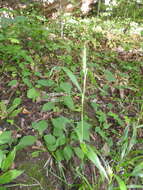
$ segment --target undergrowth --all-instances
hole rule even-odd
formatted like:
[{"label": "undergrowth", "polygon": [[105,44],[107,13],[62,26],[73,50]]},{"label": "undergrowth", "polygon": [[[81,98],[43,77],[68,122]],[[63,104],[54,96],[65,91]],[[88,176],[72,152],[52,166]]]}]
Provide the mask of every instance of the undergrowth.
[{"label": "undergrowth", "polygon": [[[0,134],[0,179],[1,189],[7,188],[13,188],[12,182],[22,187],[25,187],[14,179],[26,171],[15,169],[17,167],[15,162],[16,154],[28,146],[32,148],[32,154],[33,160],[43,152],[49,152],[48,156],[45,161],[45,169],[51,176],[59,181],[65,189],[92,190],[101,189],[110,190],[118,189],[122,190],[139,188],[143,189],[142,182],[143,170],[142,153],[142,116],[143,112],[142,99],[142,48],[143,42],[141,26],[129,19],[123,21],[111,20],[102,20],[102,18],[76,18],[68,16],[54,20],[46,19],[40,15],[33,14],[17,16],[14,11],[15,15],[9,18],[1,17],[0,46],[0,99]],[[43,190],[42,183],[38,187]],[[67,177],[70,172],[70,179]],[[37,150],[34,150],[35,145]]]}]

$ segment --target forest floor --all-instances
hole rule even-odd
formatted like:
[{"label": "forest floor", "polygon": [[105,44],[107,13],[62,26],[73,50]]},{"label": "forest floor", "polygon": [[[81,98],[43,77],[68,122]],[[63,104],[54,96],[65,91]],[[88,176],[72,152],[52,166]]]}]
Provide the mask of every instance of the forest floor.
[{"label": "forest floor", "polygon": [[[22,189],[27,190],[69,190],[75,189],[82,190],[88,190],[95,189],[106,190],[108,185],[100,177],[100,169],[94,166],[91,159],[87,159],[83,152],[79,144],[80,134],[80,126],[84,117],[83,141],[87,144],[94,148],[101,161],[102,165],[109,164],[114,174],[118,175],[124,182],[128,186],[133,184],[141,186],[143,182],[141,176],[143,167],[135,168],[141,165],[142,161],[143,135],[142,129],[143,115],[142,97],[143,89],[142,85],[143,81],[143,27],[134,22],[130,22],[130,27],[125,31],[128,21],[105,20],[93,18],[65,18],[64,23],[61,23],[61,19],[52,21],[42,19],[42,17],[30,14],[32,15],[18,16],[13,19],[3,19],[1,24],[0,39],[1,42],[0,49],[0,133],[11,131],[13,141],[6,146],[1,146],[1,151],[12,151],[14,147],[18,147],[16,157],[10,169],[15,169],[24,170],[23,174],[13,181],[2,186],[4,188],[16,190]],[[83,81],[87,82],[84,101],[84,106],[82,105],[83,85]],[[114,178],[113,180],[112,189],[118,189]],[[86,80],[84,70],[85,64],[88,69]],[[137,170],[139,175],[134,172]],[[1,174],[5,171],[1,170]]]}]

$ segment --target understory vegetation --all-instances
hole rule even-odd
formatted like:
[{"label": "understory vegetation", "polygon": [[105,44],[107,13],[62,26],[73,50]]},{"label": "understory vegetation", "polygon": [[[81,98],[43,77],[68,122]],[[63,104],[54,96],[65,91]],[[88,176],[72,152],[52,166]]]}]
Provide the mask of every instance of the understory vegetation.
[{"label": "understory vegetation", "polygon": [[[143,126],[143,28],[141,16],[143,9],[135,9],[135,3],[127,5],[125,1],[121,1],[120,10],[113,9],[110,16],[101,11],[102,15],[78,16],[61,14],[55,19],[47,18],[38,10],[34,6],[23,10],[11,10],[3,7],[0,11],[0,55],[0,190],[16,190],[20,189],[29,190],[126,190],[143,189],[143,134],[142,130]],[[121,7],[126,7],[123,15]]]}]

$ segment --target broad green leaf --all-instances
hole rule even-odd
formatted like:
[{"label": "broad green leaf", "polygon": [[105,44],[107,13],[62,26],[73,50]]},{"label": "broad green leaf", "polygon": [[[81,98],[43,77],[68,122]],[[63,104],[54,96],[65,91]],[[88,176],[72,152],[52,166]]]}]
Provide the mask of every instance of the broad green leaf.
[{"label": "broad green leaf", "polygon": [[51,151],[55,151],[57,147],[56,140],[56,139],[53,135],[49,134],[50,135],[45,135],[44,138],[46,145],[50,152]]},{"label": "broad green leaf", "polygon": [[41,95],[40,94],[35,88],[34,88],[32,88],[28,90],[27,93],[27,97],[34,100]]},{"label": "broad green leaf", "polygon": [[42,86],[46,86],[44,87],[49,86],[49,80],[48,80],[41,79],[37,81],[38,84]]},{"label": "broad green leaf", "polygon": [[16,109],[17,105],[11,105],[13,106],[9,106],[11,107],[7,109],[7,113],[10,114],[11,113]]},{"label": "broad green leaf", "polygon": [[42,120],[38,122],[34,122],[32,123],[32,127],[36,130],[38,130],[39,134],[42,135],[44,131],[48,128],[48,124],[47,121],[43,120]]},{"label": "broad green leaf", "polygon": [[8,143],[11,143],[12,141],[12,137],[11,136],[12,132],[10,131],[6,131],[2,132],[2,134],[0,136],[0,145]]},{"label": "broad green leaf", "polygon": [[47,145],[48,150],[52,152],[53,152],[57,149],[57,145],[55,144],[53,145]]},{"label": "broad green leaf", "polygon": [[60,128],[54,128],[53,133],[56,137],[61,136],[65,135],[64,134],[64,130]]},{"label": "broad green leaf", "polygon": [[0,167],[1,169],[1,165],[3,160],[5,156],[4,152],[1,150],[0,151]]},{"label": "broad green leaf", "polygon": [[65,92],[69,94],[70,94],[72,87],[73,86],[69,83],[67,82],[63,82],[60,84],[60,88]]},{"label": "broad green leaf", "polygon": [[16,107],[21,104],[21,98],[15,98],[12,104],[16,106]]},{"label": "broad green leaf", "polygon": [[56,139],[53,135],[49,134],[50,135],[46,135],[45,134],[44,139],[47,145],[52,145],[56,143]]},{"label": "broad green leaf", "polygon": [[84,154],[82,150],[78,147],[75,147],[74,150],[75,153],[82,161],[84,157]]},{"label": "broad green leaf", "polygon": [[17,170],[11,170],[7,172],[0,176],[0,184],[6,184],[11,182],[16,178],[23,173],[23,171]]},{"label": "broad green leaf", "polygon": [[33,145],[36,141],[36,137],[32,136],[24,136],[20,141],[16,147],[17,150],[20,150],[28,146],[29,146]]},{"label": "broad green leaf", "polygon": [[69,121],[71,120],[66,119],[68,118],[62,117],[57,117],[59,118],[52,119],[52,123],[54,127],[54,131],[53,132],[55,136],[59,136],[63,135],[63,132],[66,128],[66,124],[71,122]]},{"label": "broad green leaf", "polygon": [[119,185],[120,189],[121,190],[127,190],[127,187],[124,182],[119,176],[115,175],[114,175]]},{"label": "broad green leaf", "polygon": [[46,86],[50,87],[54,85],[56,83],[52,80],[47,80],[46,83],[47,85]]},{"label": "broad green leaf", "polygon": [[64,157],[68,162],[70,160],[73,155],[73,152],[71,146],[67,145],[63,150]]},{"label": "broad green leaf", "polygon": [[7,157],[3,160],[1,167],[2,170],[5,171],[9,169],[12,165],[14,161],[16,153],[16,149],[14,147],[14,150],[9,153]]},{"label": "broad green leaf", "polygon": [[63,159],[64,161],[64,158],[63,151],[59,149],[55,152],[55,156],[56,158],[60,163]]},{"label": "broad green leaf", "polygon": [[55,106],[56,105],[52,102],[47,102],[49,103],[44,104],[42,108],[43,113],[44,112],[52,110]]},{"label": "broad green leaf", "polygon": [[108,176],[105,169],[102,165],[97,155],[93,149],[89,146],[87,146],[88,150],[86,154],[87,158],[94,163],[97,168],[98,168],[101,175],[101,176],[106,178],[107,180],[108,178]]},{"label": "broad green leaf", "polygon": [[8,85],[9,86],[16,86],[18,82],[17,80],[13,80],[9,82]]},{"label": "broad green leaf", "polygon": [[74,110],[75,108],[73,100],[71,97],[72,96],[65,96],[63,97],[64,103],[69,109]]},{"label": "broad green leaf", "polygon": [[66,142],[66,138],[64,134],[63,135],[57,138],[56,142],[57,146],[61,146],[65,144]]},{"label": "broad green leaf", "polygon": [[67,68],[66,67],[62,67],[62,68],[64,71],[68,76],[71,80],[72,82],[77,88],[80,92],[82,92],[81,88],[77,80],[75,75]]},{"label": "broad green leaf", "polygon": [[112,74],[113,73],[108,70],[106,70],[104,74],[105,74],[106,79],[110,82],[114,82],[116,79],[114,75]]},{"label": "broad green leaf", "polygon": [[[78,136],[80,141],[83,140],[89,141],[90,139],[90,133],[89,129],[91,128],[91,125],[88,123],[84,121],[83,123],[81,121],[77,123],[77,126],[75,130]],[[83,124],[83,126],[81,125]]]}]

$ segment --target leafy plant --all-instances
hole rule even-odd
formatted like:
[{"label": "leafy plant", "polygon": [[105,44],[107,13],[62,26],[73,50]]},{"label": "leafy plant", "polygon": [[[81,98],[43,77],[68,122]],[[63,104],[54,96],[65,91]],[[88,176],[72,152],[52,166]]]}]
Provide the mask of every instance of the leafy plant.
[{"label": "leafy plant", "polygon": [[[0,168],[2,172],[0,176],[0,184],[6,184],[13,181],[16,178],[24,172],[19,170],[13,169],[11,169],[12,166],[14,162],[16,154],[16,148],[15,148],[7,154],[6,150],[3,149],[1,145],[0,152]],[[0,145],[11,144],[13,140],[11,135],[11,131],[7,131],[3,132],[0,136]]]},{"label": "leafy plant", "polygon": [[21,103],[21,98],[15,98],[12,103],[8,108],[8,104],[7,106],[6,102],[2,101],[0,103],[0,118],[3,119],[8,118],[8,117],[12,118],[16,116],[21,112],[21,108],[18,108],[18,107]]}]

